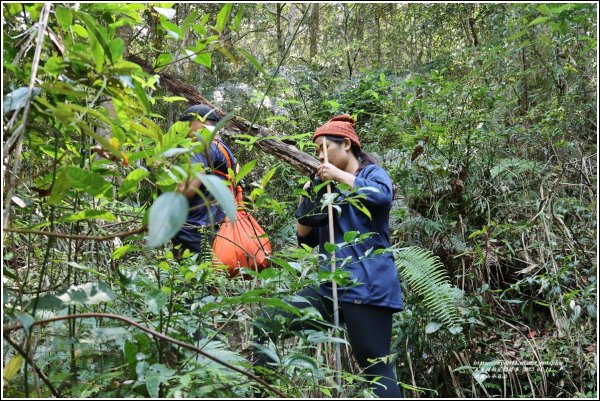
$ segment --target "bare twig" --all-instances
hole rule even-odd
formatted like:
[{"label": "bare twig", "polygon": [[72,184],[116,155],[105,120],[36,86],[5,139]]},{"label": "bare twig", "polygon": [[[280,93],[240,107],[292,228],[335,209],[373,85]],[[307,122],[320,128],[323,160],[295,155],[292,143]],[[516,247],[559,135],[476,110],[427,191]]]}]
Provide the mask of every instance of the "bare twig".
[{"label": "bare twig", "polygon": [[[13,158],[14,159],[12,172],[8,175],[6,203],[3,213],[3,226],[7,226],[12,203],[11,199],[15,189],[14,181],[17,179],[21,164],[21,153],[23,141],[23,136],[27,122],[28,115],[32,99],[33,88],[35,83],[46,29],[51,6],[51,3],[46,3],[41,13],[38,29],[38,34],[36,47],[32,63],[31,73],[27,96],[27,100],[24,109],[22,121],[19,126],[7,141],[3,153],[3,161],[8,156],[8,152],[14,142],[17,143],[15,152]],[[12,125],[7,125],[6,132],[10,129]]]},{"label": "bare twig", "polygon": [[[256,376],[209,354],[195,346],[155,331],[125,317],[118,315],[103,313],[82,313],[82,314],[59,316],[52,318],[42,320],[34,321],[31,326],[39,325],[43,325],[58,321],[85,318],[103,318],[119,320],[135,327],[153,336],[180,346],[198,353],[203,356],[221,365],[246,376],[256,382],[259,383],[282,398],[288,398],[285,394],[279,390],[274,388],[262,379]],[[3,335],[6,339],[12,331],[23,329],[22,323],[12,326],[3,327]]]}]

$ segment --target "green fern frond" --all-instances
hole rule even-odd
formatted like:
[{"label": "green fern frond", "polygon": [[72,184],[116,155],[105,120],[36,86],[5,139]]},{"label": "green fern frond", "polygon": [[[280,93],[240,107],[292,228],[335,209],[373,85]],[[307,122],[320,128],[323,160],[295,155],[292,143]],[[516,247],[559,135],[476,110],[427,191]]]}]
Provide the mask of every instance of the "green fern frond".
[{"label": "green fern frond", "polygon": [[423,298],[424,306],[453,334],[460,334],[460,341],[465,345],[465,339],[462,330],[461,319],[456,304],[457,297],[462,298],[462,292],[453,287],[443,265],[437,256],[425,249],[414,247],[410,247],[395,250],[395,260],[401,277],[415,293]]},{"label": "green fern frond", "polygon": [[407,232],[411,230],[420,230],[430,235],[436,233],[443,232],[444,228],[443,224],[439,222],[426,218],[420,215],[415,216],[411,216],[407,218],[398,218],[393,220],[393,222],[398,229],[402,231]]}]

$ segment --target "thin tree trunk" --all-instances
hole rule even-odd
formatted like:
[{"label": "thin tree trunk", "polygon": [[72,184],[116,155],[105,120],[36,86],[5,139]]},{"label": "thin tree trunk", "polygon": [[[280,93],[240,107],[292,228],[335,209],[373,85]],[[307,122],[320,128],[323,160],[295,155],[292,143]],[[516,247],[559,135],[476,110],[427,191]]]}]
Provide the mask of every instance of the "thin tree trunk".
[{"label": "thin tree trunk", "polygon": [[318,48],[318,42],[319,20],[319,10],[320,6],[317,2],[311,5],[311,20],[309,30],[310,42],[309,59],[312,63],[313,58],[316,56]]},{"label": "thin tree trunk", "polygon": [[349,26],[350,11],[346,5],[342,3],[342,7],[344,12],[344,37],[346,45],[346,60],[348,71],[348,78],[350,79],[352,78],[353,70],[350,47],[351,41],[349,34],[349,29],[348,24]]},{"label": "thin tree trunk", "polygon": [[376,51],[377,67],[381,66],[382,53],[381,46],[382,39],[381,28],[381,24],[380,20],[381,16],[378,8],[377,7],[377,12],[374,19],[375,20],[376,34],[375,43],[376,47]]},{"label": "thin tree trunk", "polygon": [[285,50],[284,45],[284,41],[283,34],[281,26],[281,21],[284,4],[276,3],[276,23],[277,43],[277,47],[280,58],[282,58]]}]

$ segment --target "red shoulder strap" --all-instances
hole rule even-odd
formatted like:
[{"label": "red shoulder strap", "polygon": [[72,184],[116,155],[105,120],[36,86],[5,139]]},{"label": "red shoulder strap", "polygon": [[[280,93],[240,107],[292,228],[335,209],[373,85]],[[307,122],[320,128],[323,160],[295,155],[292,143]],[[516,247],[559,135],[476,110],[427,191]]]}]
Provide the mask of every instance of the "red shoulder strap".
[{"label": "red shoulder strap", "polygon": [[[232,169],[233,171],[233,166],[230,154],[227,150],[219,140],[216,139],[212,141],[217,145],[217,146],[219,150],[223,155],[225,157],[228,169]],[[236,164],[235,170],[236,174],[239,170],[239,164]]]}]

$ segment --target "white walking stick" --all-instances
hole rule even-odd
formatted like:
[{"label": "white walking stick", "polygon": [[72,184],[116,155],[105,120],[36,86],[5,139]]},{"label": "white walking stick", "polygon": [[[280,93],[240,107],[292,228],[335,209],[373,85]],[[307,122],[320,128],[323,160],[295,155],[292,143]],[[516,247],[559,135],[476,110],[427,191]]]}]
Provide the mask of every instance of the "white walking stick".
[{"label": "white walking stick", "polygon": [[[337,283],[332,278],[332,293],[333,301],[334,323],[337,330],[339,330],[339,317],[338,302]],[[338,341],[335,346],[336,381],[338,386],[338,392],[341,392],[341,351],[340,344]],[[327,206],[328,208],[329,234],[329,239],[331,244],[335,244],[333,216],[333,206],[330,201]],[[327,142],[326,137],[323,135],[323,147],[325,163],[328,163]],[[335,254],[335,249],[332,253],[331,271],[334,273],[336,269]],[[331,189],[330,184],[327,184],[327,189],[328,199],[331,195]]]}]

